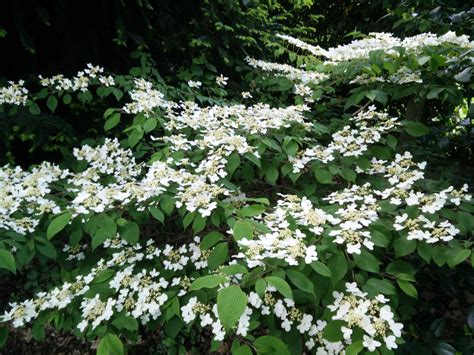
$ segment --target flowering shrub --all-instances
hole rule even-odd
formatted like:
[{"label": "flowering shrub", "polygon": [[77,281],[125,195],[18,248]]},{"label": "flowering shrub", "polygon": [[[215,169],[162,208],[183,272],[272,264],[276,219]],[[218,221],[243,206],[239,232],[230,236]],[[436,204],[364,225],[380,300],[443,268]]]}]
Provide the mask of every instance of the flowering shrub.
[{"label": "flowering shrub", "polygon": [[[323,50],[288,36],[279,37],[309,54],[295,56],[298,66],[247,59],[250,65],[264,72],[252,84],[261,86],[223,104],[228,77],[217,75],[215,92],[222,95],[217,104],[204,96],[201,82],[189,80],[185,99],[177,100],[147,78],[114,77],[91,65],[72,79],[61,76],[40,79],[40,84],[48,88],[47,95],[33,95],[21,81],[0,90],[0,104],[35,112],[42,98],[53,112],[60,98],[88,95],[93,84],[101,96],[126,91],[130,101],[104,112],[104,128],[111,135],[98,144],[86,143],[72,152],[73,158],[60,165],[44,162],[27,170],[17,167],[3,166],[0,175],[0,267],[11,273],[32,269],[35,261],[57,265],[61,271],[61,283],[23,299],[12,300],[0,321],[15,327],[31,325],[34,338],[43,339],[45,325],[97,343],[98,354],[122,354],[148,332],[158,332],[166,350],[183,353],[190,349],[228,352],[236,354],[267,353],[287,354],[309,352],[320,354],[392,353],[427,330],[416,321],[422,270],[446,269],[461,273],[473,264],[472,241],[474,226],[472,198],[467,184],[452,182],[449,163],[438,173],[417,139],[436,138],[436,127],[451,125],[450,135],[463,134],[457,123],[465,118],[453,115],[422,122],[401,113],[410,104],[396,101],[419,93],[462,108],[469,86],[465,65],[472,62],[473,43],[465,36],[424,34],[402,40],[381,32],[339,47]],[[258,102],[261,89],[276,88],[294,102],[277,105]],[[449,343],[431,338],[429,345],[436,352],[457,351]],[[447,77],[444,88],[433,82]],[[468,326],[472,328],[473,311],[468,314]]]}]

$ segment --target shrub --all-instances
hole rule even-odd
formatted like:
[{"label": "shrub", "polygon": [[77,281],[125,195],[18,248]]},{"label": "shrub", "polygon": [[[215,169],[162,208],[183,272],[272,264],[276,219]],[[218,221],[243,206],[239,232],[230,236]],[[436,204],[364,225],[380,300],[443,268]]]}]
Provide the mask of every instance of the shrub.
[{"label": "shrub", "polygon": [[[219,74],[210,88],[195,80],[175,89],[138,77],[105,75],[101,68],[91,66],[71,80],[61,76],[40,79],[47,89],[33,95],[20,81],[0,90],[0,103],[16,115],[28,109],[34,115],[42,102],[53,112],[61,101],[86,100],[94,84],[99,98],[125,93],[130,100],[119,108],[110,107],[103,114],[107,138],[84,142],[59,165],[44,162],[28,169],[5,166],[0,175],[1,268],[4,273],[26,272],[40,265],[55,265],[60,271],[61,282],[26,299],[13,298],[1,321],[18,328],[32,323],[32,336],[42,340],[47,325],[97,344],[98,354],[125,353],[146,333],[157,333],[162,343],[154,349],[177,353],[215,351],[239,354],[262,353],[381,353],[430,351],[441,353],[470,352],[474,312],[462,304],[455,310],[462,315],[461,327],[443,315],[445,299],[434,298],[424,292],[438,292],[434,283],[445,289],[457,279],[462,288],[472,284],[472,233],[474,225],[472,198],[468,190],[469,173],[446,158],[470,157],[472,146],[440,146],[440,140],[451,142],[469,135],[470,76],[473,43],[465,36],[425,34],[401,39],[380,32],[346,45],[325,50],[288,36],[279,36],[297,50],[288,54],[293,65],[247,59],[256,72],[241,97],[226,97],[228,78]],[[453,290],[450,297],[468,297],[459,290]]]}]

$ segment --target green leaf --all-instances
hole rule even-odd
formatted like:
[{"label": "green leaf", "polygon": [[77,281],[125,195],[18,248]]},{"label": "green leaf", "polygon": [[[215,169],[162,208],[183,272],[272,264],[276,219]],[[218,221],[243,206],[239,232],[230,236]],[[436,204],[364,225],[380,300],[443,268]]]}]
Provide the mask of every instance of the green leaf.
[{"label": "green leaf", "polygon": [[239,166],[241,164],[241,160],[239,154],[235,152],[231,153],[226,159],[227,159],[227,164],[226,169],[227,171],[229,176],[232,176],[235,171]]},{"label": "green leaf", "polygon": [[302,273],[298,271],[289,269],[291,270],[286,270],[286,276],[287,274],[289,280],[298,288],[303,291],[314,295],[314,286],[310,279]]},{"label": "green leaf", "polygon": [[280,294],[287,298],[293,299],[293,294],[291,288],[285,280],[281,278],[274,276],[269,276],[265,278],[265,281],[270,285],[276,288]]},{"label": "green leaf", "polygon": [[204,217],[199,214],[196,214],[194,218],[192,228],[195,234],[197,234],[202,231],[205,227],[206,225],[207,217]]},{"label": "green leaf", "polygon": [[128,143],[130,147],[134,147],[143,137],[144,133],[141,129],[134,129],[128,138]]},{"label": "green leaf", "polygon": [[389,243],[389,238],[386,237],[384,233],[381,232],[376,230],[371,230],[370,233],[371,239],[373,243],[377,246],[382,247],[386,247]]},{"label": "green leaf", "polygon": [[154,130],[157,126],[157,119],[153,117],[151,117],[146,120],[143,126],[144,131],[147,133],[148,133]]},{"label": "green leaf", "polygon": [[332,273],[332,275],[331,279],[333,283],[333,284],[337,284],[339,281],[343,279],[346,274],[348,270],[348,263],[343,253],[339,253],[334,256],[328,261],[328,266]]},{"label": "green leaf", "polygon": [[54,112],[57,107],[58,103],[58,99],[54,95],[50,95],[47,100],[47,106],[54,114]]},{"label": "green leaf", "polygon": [[367,280],[367,285],[369,285],[375,288],[378,292],[383,293],[381,294],[393,295],[397,293],[395,288],[393,284],[386,280],[382,280],[373,278],[369,278],[371,279]]},{"label": "green leaf", "polygon": [[469,234],[469,232],[472,236],[474,233],[474,215],[470,213],[459,211],[456,214],[458,225],[457,225],[463,235]]},{"label": "green leaf", "polygon": [[364,250],[362,250],[360,255],[354,254],[354,260],[356,265],[361,269],[370,272],[377,273],[380,271],[379,268],[380,261],[373,255],[370,253]]},{"label": "green leaf", "polygon": [[140,67],[132,67],[129,71],[129,72],[131,76],[135,76],[136,77],[141,75],[142,73],[142,71]]},{"label": "green leaf", "polygon": [[261,168],[261,166],[260,159],[257,157],[252,153],[245,153],[244,156],[245,158],[253,163],[258,167]]},{"label": "green leaf", "polygon": [[29,112],[34,115],[39,115],[41,112],[41,110],[37,103],[33,102],[29,105]]},{"label": "green leaf", "polygon": [[119,124],[121,118],[121,114],[118,112],[116,112],[109,116],[104,125],[105,132],[110,130]]},{"label": "green leaf", "polygon": [[421,56],[417,58],[417,61],[420,66],[422,66],[428,62],[429,60],[430,62],[431,56],[429,56],[423,55],[425,56]]},{"label": "green leaf", "polygon": [[417,271],[415,267],[409,263],[405,261],[400,260],[396,260],[387,265],[386,272],[397,277],[400,274],[407,274],[413,276]]},{"label": "green leaf", "polygon": [[121,341],[116,335],[112,334],[106,334],[100,341],[97,347],[97,355],[119,355],[124,354],[124,350],[123,345]]},{"label": "green leaf", "polygon": [[219,318],[222,324],[226,330],[230,330],[233,327],[245,310],[247,305],[247,297],[245,293],[241,290],[239,286],[234,285],[225,288],[219,291],[217,295],[217,307]]},{"label": "green leaf", "polygon": [[234,238],[237,241],[245,238],[250,240],[253,239],[253,229],[250,223],[246,220],[238,220],[234,225],[232,229]]},{"label": "green leaf", "polygon": [[253,344],[256,349],[258,354],[290,355],[290,352],[283,341],[278,338],[273,336],[266,335],[260,337],[255,340]]},{"label": "green leaf", "polygon": [[64,104],[69,105],[71,103],[72,99],[71,95],[69,94],[65,94],[62,99]]},{"label": "green leaf", "polygon": [[139,228],[136,222],[128,222],[125,226],[121,233],[120,232],[121,237],[129,243],[133,245],[137,243],[139,239]]},{"label": "green leaf", "polygon": [[226,275],[244,274],[248,272],[247,268],[245,266],[238,264],[233,264],[231,265],[225,266],[220,269],[220,273],[221,272]]},{"label": "green leaf", "polygon": [[345,326],[346,325],[344,321],[338,320],[334,320],[336,321],[330,321],[324,329],[322,334],[323,338],[331,342],[335,342],[340,341],[343,339],[343,335],[341,330],[341,326]]},{"label": "green leaf", "polygon": [[258,278],[255,284],[255,289],[259,297],[263,298],[267,287],[267,284],[264,279]]},{"label": "green leaf", "polygon": [[162,223],[164,223],[165,217],[163,213],[157,207],[151,206],[150,205],[149,210],[150,212],[153,217]]},{"label": "green leaf", "polygon": [[253,353],[251,349],[248,345],[242,345],[234,351],[233,350],[232,355],[253,355]]},{"label": "green leaf", "polygon": [[16,265],[15,260],[11,252],[8,251],[4,249],[0,249],[0,268],[3,268],[8,270],[15,274],[16,274]]},{"label": "green leaf", "polygon": [[423,123],[419,122],[410,121],[406,123],[405,124],[405,129],[408,134],[414,137],[420,137],[425,135],[429,133],[430,132],[429,128],[424,125]]},{"label": "green leaf", "polygon": [[397,278],[397,282],[401,290],[407,295],[416,299],[418,298],[418,294],[416,288],[409,282],[404,280],[398,279]]},{"label": "green leaf", "polygon": [[332,277],[332,273],[331,271],[326,265],[319,261],[315,261],[310,264],[310,265],[313,269],[315,271],[319,274],[326,277],[330,278]]},{"label": "green leaf", "polygon": [[340,173],[341,176],[347,181],[351,182],[355,182],[357,176],[355,172],[351,169],[347,168],[343,168]]},{"label": "green leaf", "polygon": [[227,260],[228,254],[228,244],[227,242],[223,242],[216,245],[216,246],[209,256],[207,262],[208,260],[208,267],[210,270],[214,270],[218,268],[220,266]]},{"label": "green leaf", "polygon": [[317,168],[314,170],[314,174],[317,181],[322,184],[331,184],[332,182],[332,176],[330,172],[324,169],[321,168]]},{"label": "green leaf", "polygon": [[114,238],[117,233],[117,226],[113,219],[105,214],[101,214],[103,215],[98,216],[98,223],[99,227],[96,231],[92,237],[92,241],[91,245],[93,249],[94,249],[101,244],[106,240],[110,238]]},{"label": "green leaf", "polygon": [[138,323],[136,319],[130,316],[124,315],[119,315],[112,321],[112,325],[119,329],[125,329],[129,331],[134,331],[138,329]]},{"label": "green leaf", "polygon": [[243,217],[251,217],[255,216],[260,215],[265,211],[266,207],[261,205],[255,204],[253,205],[247,206],[243,208],[239,211],[239,214]]},{"label": "green leaf", "polygon": [[226,279],[225,277],[221,275],[209,275],[201,277],[193,281],[189,288],[191,290],[198,290],[204,288],[214,288],[223,283],[227,280]]},{"label": "green leaf", "polygon": [[463,249],[463,250],[458,251],[452,260],[453,261],[448,261],[448,265],[451,267],[454,267],[459,264],[465,261],[471,254],[471,250],[467,249]]},{"label": "green leaf", "polygon": [[363,341],[361,340],[356,342],[355,342],[348,347],[347,347],[346,351],[346,355],[356,355],[360,353],[364,347],[363,345]]},{"label": "green leaf", "polygon": [[207,250],[209,249],[220,241],[220,240],[225,239],[224,235],[216,231],[214,231],[209,233],[204,236],[201,242],[200,247],[202,250]]},{"label": "green leaf", "polygon": [[49,225],[47,229],[47,239],[49,240],[63,229],[64,229],[71,219],[72,216],[70,212],[66,212],[66,213],[60,215],[54,218]]},{"label": "green leaf", "polygon": [[40,242],[36,243],[36,247],[39,252],[43,255],[51,259],[56,260],[57,256],[56,248],[53,245],[53,244],[45,240],[41,240]]},{"label": "green leaf", "polygon": [[265,176],[271,184],[275,184],[275,183],[277,180],[279,175],[278,170],[275,166],[271,165],[269,165],[265,170]]},{"label": "green leaf", "polygon": [[408,255],[412,253],[416,250],[417,246],[417,241],[415,240],[409,240],[405,237],[401,237],[397,239],[396,239],[394,243],[395,255],[396,253],[397,258],[402,257]]}]

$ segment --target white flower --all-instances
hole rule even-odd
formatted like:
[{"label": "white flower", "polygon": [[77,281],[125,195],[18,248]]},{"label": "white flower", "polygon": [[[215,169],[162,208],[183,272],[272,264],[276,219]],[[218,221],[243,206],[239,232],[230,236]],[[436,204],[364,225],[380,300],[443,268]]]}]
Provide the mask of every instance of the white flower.
[{"label": "white flower", "polygon": [[399,347],[398,346],[396,343],[396,339],[395,336],[391,335],[387,337],[384,337],[383,339],[388,350],[394,349]]},{"label": "white flower", "polygon": [[376,351],[374,350],[382,345],[382,344],[374,339],[366,335],[364,335],[363,338],[363,346],[367,348],[370,351]]},{"label": "white flower", "polygon": [[227,85],[227,83],[228,77],[226,77],[221,74],[220,76],[216,77],[216,82],[219,86],[223,87]]},{"label": "white flower", "polygon": [[197,81],[189,80],[187,83],[190,88],[198,88],[202,86],[202,83],[199,81]]}]

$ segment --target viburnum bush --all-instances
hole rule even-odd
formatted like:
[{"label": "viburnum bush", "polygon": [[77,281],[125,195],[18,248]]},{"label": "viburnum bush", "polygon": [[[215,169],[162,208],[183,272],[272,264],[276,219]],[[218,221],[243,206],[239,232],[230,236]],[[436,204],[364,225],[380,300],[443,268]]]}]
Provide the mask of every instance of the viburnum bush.
[{"label": "viburnum bush", "polygon": [[471,74],[474,44],[467,37],[448,32],[442,36],[426,34],[400,39],[383,32],[329,50],[313,46],[283,34],[279,37],[289,45],[290,66],[247,58],[254,71],[249,74],[249,89],[236,98],[226,94],[229,77],[217,76],[213,88],[192,80],[178,90],[149,79],[105,74],[102,68],[89,65],[75,77],[39,77],[40,92],[32,93],[22,80],[0,89],[0,105],[13,117],[23,110],[38,114],[43,106],[54,112],[60,100],[67,105],[76,100],[86,103],[94,92],[104,100],[111,94],[123,105],[105,110],[104,139],[85,142],[57,165],[45,161],[26,170],[6,165],[0,171],[0,266],[5,279],[9,273],[27,273],[44,264],[57,278],[36,286],[42,290],[24,299],[15,294],[1,319],[3,343],[9,327],[31,327],[34,339],[41,340],[51,327],[94,343],[99,354],[127,353],[148,334],[156,333],[161,341],[153,350],[184,354],[215,351],[235,354],[270,353],[281,354],[300,353],[339,354],[412,352],[420,349],[445,354],[471,351],[474,312],[468,303],[458,306],[462,316],[461,334],[446,330],[444,317],[426,325],[425,290],[430,274],[439,283],[455,274],[467,293],[472,284],[474,209],[466,175],[452,157],[469,153],[470,146],[441,151],[440,141],[456,142],[470,135]]}]

